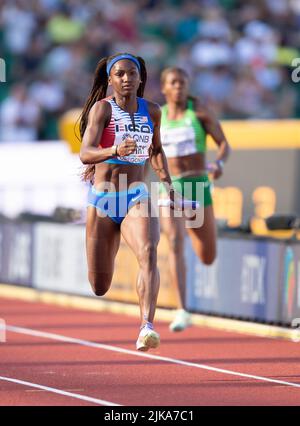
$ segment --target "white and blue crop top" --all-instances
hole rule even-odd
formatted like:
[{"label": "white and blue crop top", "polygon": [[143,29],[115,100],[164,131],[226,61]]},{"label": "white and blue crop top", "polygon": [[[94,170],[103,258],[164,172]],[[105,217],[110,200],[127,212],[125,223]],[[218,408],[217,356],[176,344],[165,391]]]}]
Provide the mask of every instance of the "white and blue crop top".
[{"label": "white and blue crop top", "polygon": [[129,137],[135,140],[137,145],[135,152],[127,156],[122,157],[118,156],[116,158],[107,160],[104,162],[114,164],[132,164],[143,165],[149,157],[149,149],[152,142],[153,132],[153,124],[148,111],[147,101],[142,98],[137,97],[138,107],[138,111],[132,115],[120,108],[112,97],[109,97],[102,100],[111,104],[111,118],[109,124],[104,130],[99,144],[103,149],[115,145],[120,145],[125,139]]}]

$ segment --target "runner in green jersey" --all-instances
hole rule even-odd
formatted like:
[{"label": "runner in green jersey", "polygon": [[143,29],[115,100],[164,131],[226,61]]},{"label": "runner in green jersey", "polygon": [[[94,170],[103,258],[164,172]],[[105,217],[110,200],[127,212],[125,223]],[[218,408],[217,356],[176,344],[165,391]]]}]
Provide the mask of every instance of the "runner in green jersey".
[{"label": "runner in green jersey", "polygon": [[[169,327],[173,331],[182,331],[190,324],[190,317],[185,308],[185,297],[186,275],[184,255],[184,239],[186,230],[190,237],[194,251],[203,263],[207,265],[212,264],[216,256],[216,229],[210,187],[210,183],[207,173],[205,154],[206,150],[206,135],[210,134],[218,147],[217,158],[211,166],[212,179],[217,179],[222,175],[224,163],[228,157],[230,148],[220,124],[211,111],[200,103],[198,99],[189,96],[189,82],[187,73],[181,68],[172,67],[164,70],[161,76],[162,91],[167,103],[162,107],[161,136],[164,151],[166,155],[174,189],[188,199],[201,202],[204,206],[204,221],[202,227],[195,227],[185,228],[184,218],[166,214],[167,207],[161,207],[161,221],[162,229],[168,239],[170,247],[169,258],[171,277],[178,289],[179,297],[179,309],[174,320]],[[204,196],[200,201],[196,183],[202,183],[204,187]],[[161,188],[161,194],[167,195],[165,188]],[[189,185],[184,185],[187,181]]]}]

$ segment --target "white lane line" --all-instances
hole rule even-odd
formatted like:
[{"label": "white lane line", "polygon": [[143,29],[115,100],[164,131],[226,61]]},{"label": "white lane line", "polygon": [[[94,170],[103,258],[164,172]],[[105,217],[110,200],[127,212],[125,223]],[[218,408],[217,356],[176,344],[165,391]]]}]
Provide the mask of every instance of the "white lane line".
[{"label": "white lane line", "polygon": [[8,377],[0,376],[0,380],[14,383],[31,387],[41,390],[61,395],[78,399],[89,402],[91,402],[98,405],[113,406],[120,406],[120,404],[113,403],[108,401],[94,398],[79,394],[69,392],[54,388],[30,382],[17,379]]},{"label": "white lane line", "polygon": [[89,347],[115,352],[151,359],[173,364],[216,372],[228,375],[230,375],[276,384],[298,388],[300,388],[300,384],[296,383],[279,380],[266,377],[243,373],[225,369],[218,368],[202,364],[179,360],[174,358],[165,357],[126,349],[115,346],[108,345],[75,338],[62,335],[14,326],[6,325],[6,330],[17,333],[59,341],[67,343],[76,344]]}]

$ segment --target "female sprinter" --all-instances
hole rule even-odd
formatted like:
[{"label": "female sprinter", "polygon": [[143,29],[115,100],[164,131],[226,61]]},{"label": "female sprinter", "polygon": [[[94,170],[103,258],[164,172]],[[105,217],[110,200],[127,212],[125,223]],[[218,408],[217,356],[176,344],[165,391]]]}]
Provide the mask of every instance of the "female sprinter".
[{"label": "female sprinter", "polygon": [[[172,67],[164,70],[161,75],[162,92],[166,99],[166,105],[162,106],[161,137],[164,150],[167,157],[173,185],[176,192],[180,192],[184,197],[204,204],[204,218],[202,227],[191,227],[187,229],[194,251],[203,263],[207,265],[211,264],[216,256],[216,229],[209,180],[207,174],[205,158],[206,146],[206,134],[210,134],[218,146],[217,160],[213,163],[211,172],[214,180],[222,175],[224,162],[228,157],[230,148],[219,123],[212,113],[196,99],[189,96],[189,86],[188,75],[183,69]],[[161,216],[161,226],[168,238],[170,249],[169,255],[170,271],[171,276],[179,292],[179,308],[174,320],[170,325],[171,331],[183,331],[190,323],[190,316],[185,309],[186,270],[184,256],[184,248],[185,226],[183,219],[166,213],[166,207],[162,207]],[[197,193],[196,188],[199,181],[204,187],[204,191]],[[165,188],[161,188],[161,192],[165,192]]]},{"label": "female sprinter", "polygon": [[[82,139],[80,159],[87,166],[84,173],[84,179],[92,183],[89,191],[86,230],[86,242],[89,280],[96,295],[103,296],[110,287],[114,269],[114,260],[119,247],[121,234],[136,256],[140,268],[137,284],[141,315],[141,328],[136,344],[137,350],[146,351],[159,345],[160,336],[153,328],[153,323],[159,287],[159,273],[157,267],[157,246],[159,239],[159,225],[157,217],[151,217],[149,196],[146,186],[143,182],[145,160],[150,157],[150,163],[161,181],[167,185],[171,184],[166,158],[161,145],[160,136],[160,122],[161,114],[159,106],[142,98],[147,76],[144,59],[128,54],[120,54],[101,59],[96,68],[93,87],[84,107],[80,123],[80,131]],[[106,97],[108,84],[112,89],[112,96]],[[146,210],[146,214],[141,214],[142,207]]]}]

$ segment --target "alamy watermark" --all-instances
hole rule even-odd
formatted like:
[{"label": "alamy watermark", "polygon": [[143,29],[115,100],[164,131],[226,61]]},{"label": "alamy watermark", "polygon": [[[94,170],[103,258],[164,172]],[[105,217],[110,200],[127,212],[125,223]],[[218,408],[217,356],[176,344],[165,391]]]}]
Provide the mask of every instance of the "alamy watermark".
[{"label": "alamy watermark", "polygon": [[5,320],[0,318],[0,343],[2,343],[6,342],[6,325]]},{"label": "alamy watermark", "polygon": [[6,63],[4,59],[2,58],[0,58],[0,83],[6,82]]},{"label": "alamy watermark", "polygon": [[300,81],[300,58],[294,58],[291,64],[295,69],[293,71],[291,77],[293,82],[295,83],[299,83]]},{"label": "alamy watermark", "polygon": [[[169,217],[184,218],[186,228],[198,228],[202,226],[204,221],[204,194],[206,182],[185,182],[173,192],[174,188],[166,183],[161,185],[157,182],[151,182],[149,187],[145,182],[134,182],[128,185],[126,174],[120,174],[118,178],[119,180],[117,187],[111,182],[103,182],[99,185],[90,188],[88,199],[88,204],[96,207],[98,216],[125,217],[127,214],[134,217],[160,217]],[[164,203],[165,199],[169,201],[169,205]],[[159,206],[164,205],[164,208],[160,211]],[[191,207],[193,203],[195,207]]]}]

